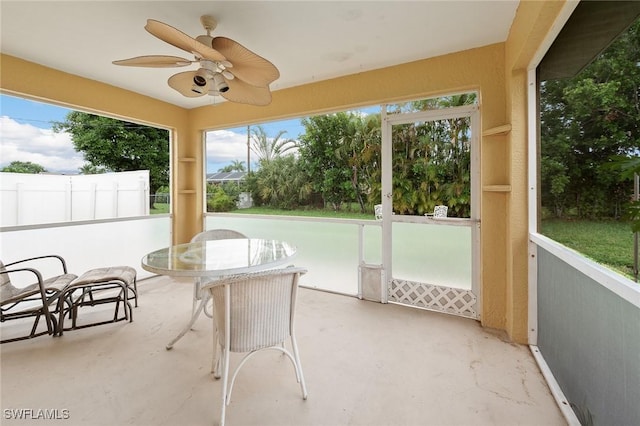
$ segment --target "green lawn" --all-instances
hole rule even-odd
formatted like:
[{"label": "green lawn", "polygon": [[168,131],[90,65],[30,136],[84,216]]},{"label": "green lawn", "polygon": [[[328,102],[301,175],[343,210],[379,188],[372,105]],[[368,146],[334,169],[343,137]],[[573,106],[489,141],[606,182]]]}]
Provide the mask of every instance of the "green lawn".
[{"label": "green lawn", "polygon": [[633,279],[633,235],[629,223],[618,221],[554,220],[543,220],[541,227],[541,233],[570,248],[574,249],[587,257],[628,277]]},{"label": "green lawn", "polygon": [[[374,219],[374,212],[364,213],[360,213],[359,208],[354,204],[353,206],[341,209],[339,212],[332,209],[315,209],[293,210],[286,210],[264,207],[253,207],[246,209],[240,209],[231,211],[230,213],[241,214],[272,215],[302,216],[309,217],[335,218],[358,219]],[[150,210],[150,214],[164,214],[169,213],[169,204],[155,203],[154,208]]]},{"label": "green lawn", "polygon": [[345,209],[338,211],[331,209],[315,209],[293,210],[283,210],[265,207],[251,207],[251,208],[235,210],[232,213],[245,214],[281,215],[313,217],[330,218],[361,219],[374,219],[374,215],[373,212],[367,213],[360,213],[354,206],[351,210]]},{"label": "green lawn", "polygon": [[155,203],[153,209],[150,209],[150,214],[165,214],[169,213],[169,204],[167,203]]}]

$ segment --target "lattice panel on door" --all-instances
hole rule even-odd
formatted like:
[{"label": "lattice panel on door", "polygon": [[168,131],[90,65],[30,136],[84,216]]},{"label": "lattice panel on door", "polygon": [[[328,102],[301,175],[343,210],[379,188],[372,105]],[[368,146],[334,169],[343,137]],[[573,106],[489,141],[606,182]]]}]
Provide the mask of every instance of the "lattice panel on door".
[{"label": "lattice panel on door", "polygon": [[476,305],[477,298],[472,291],[416,282],[395,279],[391,281],[389,289],[389,301],[462,316],[470,318],[477,318]]}]

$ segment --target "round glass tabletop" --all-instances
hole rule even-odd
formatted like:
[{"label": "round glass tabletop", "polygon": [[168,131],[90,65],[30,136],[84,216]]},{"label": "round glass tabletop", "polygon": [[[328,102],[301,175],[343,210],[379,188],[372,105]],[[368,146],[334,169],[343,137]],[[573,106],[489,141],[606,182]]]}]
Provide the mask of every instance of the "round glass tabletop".
[{"label": "round glass tabletop", "polygon": [[226,275],[250,272],[273,268],[290,260],[296,253],[296,247],[284,241],[264,239],[223,239],[221,240],[211,240],[182,244],[165,248],[149,253],[141,259],[142,268],[150,272],[164,275],[183,276],[213,276]]}]

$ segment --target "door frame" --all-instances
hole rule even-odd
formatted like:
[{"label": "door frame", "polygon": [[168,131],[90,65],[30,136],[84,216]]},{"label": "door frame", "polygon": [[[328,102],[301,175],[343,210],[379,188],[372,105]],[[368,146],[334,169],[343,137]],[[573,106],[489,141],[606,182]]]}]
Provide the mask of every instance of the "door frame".
[{"label": "door frame", "polygon": [[382,146],[381,150],[382,224],[382,236],[381,240],[382,266],[384,279],[381,288],[381,303],[389,303],[389,289],[393,279],[392,262],[392,222],[426,222],[426,218],[411,216],[393,215],[392,208],[393,179],[392,157],[393,153],[392,144],[392,133],[394,125],[467,117],[471,118],[471,156],[470,173],[471,195],[470,218],[458,220],[465,222],[463,226],[471,226],[472,249],[471,270],[472,291],[476,298],[475,318],[480,319],[481,307],[480,268],[481,264],[480,239],[481,184],[480,167],[480,114],[478,105],[470,105],[426,111],[391,114],[387,114],[387,104],[381,106]]}]

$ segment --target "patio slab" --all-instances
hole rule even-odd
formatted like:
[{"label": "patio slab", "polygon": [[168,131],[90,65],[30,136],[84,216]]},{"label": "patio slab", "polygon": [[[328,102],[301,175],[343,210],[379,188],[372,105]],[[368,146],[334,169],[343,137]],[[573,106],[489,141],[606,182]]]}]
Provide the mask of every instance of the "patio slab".
[{"label": "patio slab", "polygon": [[[477,321],[394,305],[385,305],[309,289],[300,289],[297,316],[297,336],[310,398],[303,402],[290,362],[276,351],[259,354],[247,363],[238,377],[227,413],[227,425],[562,425],[566,424],[528,348],[508,342],[502,334],[482,328]],[[210,376],[212,348],[212,323],[203,315],[190,332],[169,351],[164,348],[190,316],[192,283],[158,276],[139,282],[140,306],[134,309],[134,323],[122,322],[66,332],[62,337],[42,337],[0,346],[2,424],[129,425],[218,425],[221,383]],[[64,419],[13,420],[20,411],[27,416],[43,415],[42,410]],[[1,331],[8,332],[17,325],[4,323]],[[232,356],[232,366],[238,362],[239,356]],[[80,315],[96,315],[88,310]]]}]

